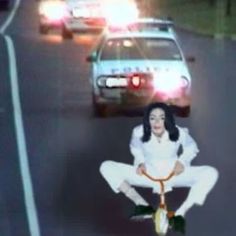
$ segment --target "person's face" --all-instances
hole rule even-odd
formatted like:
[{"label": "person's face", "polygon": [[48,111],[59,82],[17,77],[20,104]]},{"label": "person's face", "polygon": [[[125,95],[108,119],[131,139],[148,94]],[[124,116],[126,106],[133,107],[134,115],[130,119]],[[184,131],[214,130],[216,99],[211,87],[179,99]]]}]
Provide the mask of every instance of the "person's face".
[{"label": "person's face", "polygon": [[149,118],[150,125],[151,127],[151,131],[154,135],[159,136],[160,136],[164,133],[165,129],[164,123],[165,119],[165,113],[162,109],[158,108],[154,108],[150,113]]}]

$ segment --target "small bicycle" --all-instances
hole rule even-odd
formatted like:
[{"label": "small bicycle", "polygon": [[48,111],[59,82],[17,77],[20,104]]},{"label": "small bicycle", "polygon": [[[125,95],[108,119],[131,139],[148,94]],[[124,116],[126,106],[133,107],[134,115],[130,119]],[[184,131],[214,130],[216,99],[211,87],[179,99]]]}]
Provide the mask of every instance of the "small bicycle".
[{"label": "small bicycle", "polygon": [[159,179],[151,176],[145,172],[143,170],[143,175],[144,175],[151,180],[159,183],[160,185],[160,201],[159,206],[156,211],[153,215],[153,218],[155,226],[156,233],[161,236],[165,236],[169,228],[174,229],[172,230],[180,232],[184,234],[185,232],[185,219],[181,216],[175,216],[175,212],[173,211],[168,211],[168,210],[165,198],[165,189],[164,182],[169,180],[170,179],[174,176],[174,172],[172,172],[165,178]]}]

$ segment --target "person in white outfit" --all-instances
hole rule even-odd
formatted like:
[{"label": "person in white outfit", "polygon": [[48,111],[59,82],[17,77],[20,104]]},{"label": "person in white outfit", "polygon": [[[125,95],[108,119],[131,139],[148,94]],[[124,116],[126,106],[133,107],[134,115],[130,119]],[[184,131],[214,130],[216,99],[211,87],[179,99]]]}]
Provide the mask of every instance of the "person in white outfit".
[{"label": "person in white outfit", "polygon": [[139,193],[135,190],[134,186],[152,188],[154,193],[160,193],[160,186],[143,175],[143,171],[157,178],[162,178],[167,176],[174,170],[174,176],[165,183],[165,192],[169,191],[177,187],[186,187],[190,188],[187,198],[174,214],[184,217],[186,213],[194,204],[203,205],[208,194],[212,189],[216,183],[218,178],[218,172],[214,167],[208,166],[192,166],[191,162],[196,156],[199,151],[195,141],[190,135],[187,128],[176,126],[173,114],[169,106],[163,103],[152,103],[146,108],[143,119],[143,124],[138,126],[133,129],[130,145],[130,150],[135,162],[131,165],[110,160],[103,161],[100,167],[100,172],[115,193],[122,192],[131,200],[135,203],[136,207],[133,216],[141,215],[144,217],[153,214],[154,210]]}]

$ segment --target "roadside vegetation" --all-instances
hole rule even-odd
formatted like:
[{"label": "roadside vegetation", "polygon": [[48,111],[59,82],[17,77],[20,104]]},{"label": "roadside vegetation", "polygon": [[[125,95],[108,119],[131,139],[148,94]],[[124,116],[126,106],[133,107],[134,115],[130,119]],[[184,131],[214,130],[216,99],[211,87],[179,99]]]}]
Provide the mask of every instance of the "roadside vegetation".
[{"label": "roadside vegetation", "polygon": [[223,37],[232,36],[236,38],[236,0],[146,0],[145,6],[147,11],[152,13],[150,14],[157,17],[162,16],[168,16],[172,17],[175,23],[180,26],[184,28],[193,30],[200,33],[208,35],[223,36]]}]

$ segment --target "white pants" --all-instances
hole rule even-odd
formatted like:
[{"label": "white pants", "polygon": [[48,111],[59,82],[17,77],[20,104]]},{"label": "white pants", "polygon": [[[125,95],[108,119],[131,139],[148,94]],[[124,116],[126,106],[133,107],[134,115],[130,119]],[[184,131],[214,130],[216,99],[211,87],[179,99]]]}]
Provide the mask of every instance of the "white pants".
[{"label": "white pants", "polygon": [[[186,166],[184,172],[177,176],[172,177],[169,181],[165,182],[165,186],[166,192],[176,187],[189,187],[190,189],[188,196],[186,200],[194,204],[203,205],[208,194],[214,186],[218,178],[218,171],[214,168],[210,166]],[[145,176],[141,176],[136,173],[136,169],[134,166],[126,164],[108,160],[103,162],[100,167],[100,172],[115,193],[119,193],[119,188],[124,181],[128,182],[130,185],[148,188],[152,188],[154,192],[160,192],[160,188],[159,183],[154,182],[150,180]]]}]

